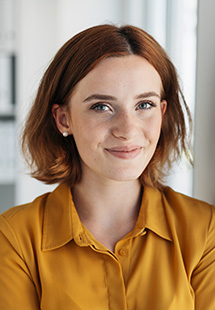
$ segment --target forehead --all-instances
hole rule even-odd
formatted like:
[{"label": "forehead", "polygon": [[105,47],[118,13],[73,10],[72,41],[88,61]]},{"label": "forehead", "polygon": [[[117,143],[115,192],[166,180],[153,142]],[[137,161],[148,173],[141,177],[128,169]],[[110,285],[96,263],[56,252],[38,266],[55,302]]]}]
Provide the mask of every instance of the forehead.
[{"label": "forehead", "polygon": [[110,90],[117,91],[121,91],[129,89],[134,91],[140,91],[137,89],[141,88],[146,91],[151,91],[153,90],[159,93],[161,92],[162,84],[161,79],[158,73],[154,67],[144,58],[140,56],[134,55],[126,55],[128,56],[113,57],[109,57],[102,60],[81,80],[78,83],[75,88],[74,93],[78,91],[87,91],[85,90],[107,92]]}]

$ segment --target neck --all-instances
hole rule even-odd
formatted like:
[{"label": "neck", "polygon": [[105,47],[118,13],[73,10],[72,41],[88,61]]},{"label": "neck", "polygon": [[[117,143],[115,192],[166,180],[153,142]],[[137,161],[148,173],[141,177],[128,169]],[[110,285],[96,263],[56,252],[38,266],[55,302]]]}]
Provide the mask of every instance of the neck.
[{"label": "neck", "polygon": [[136,223],[138,217],[141,200],[141,185],[138,179],[130,182],[106,181],[105,180],[98,182],[91,180],[88,182],[83,180],[72,189],[73,200],[81,221],[89,231],[93,234],[96,239],[113,251],[115,245],[119,240],[133,229]]},{"label": "neck", "polygon": [[90,180],[90,182],[85,182],[87,181],[83,180],[72,189],[73,199],[77,210],[80,215],[84,216],[84,213],[88,217],[95,217],[101,214],[111,215],[112,219],[117,217],[117,215],[121,216],[128,216],[136,211],[139,207],[141,191],[141,185],[138,179],[130,182],[107,181],[103,180],[103,182],[94,182],[94,180]]}]

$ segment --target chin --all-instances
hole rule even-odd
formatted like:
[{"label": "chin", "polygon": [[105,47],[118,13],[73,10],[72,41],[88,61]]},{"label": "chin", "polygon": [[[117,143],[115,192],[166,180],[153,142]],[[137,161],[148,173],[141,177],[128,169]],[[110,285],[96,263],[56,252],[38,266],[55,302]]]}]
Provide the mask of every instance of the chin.
[{"label": "chin", "polygon": [[108,176],[108,179],[112,179],[113,181],[124,182],[129,182],[133,181],[138,180],[141,175],[143,171],[142,170],[135,173],[136,172],[132,170],[131,172],[126,172],[124,171],[120,173],[121,172],[118,172]]}]

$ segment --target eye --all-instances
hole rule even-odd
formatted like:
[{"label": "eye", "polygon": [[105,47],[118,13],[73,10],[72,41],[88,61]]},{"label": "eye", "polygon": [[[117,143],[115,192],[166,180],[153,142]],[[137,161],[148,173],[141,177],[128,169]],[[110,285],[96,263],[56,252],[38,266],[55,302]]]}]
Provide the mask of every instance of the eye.
[{"label": "eye", "polygon": [[137,109],[146,110],[148,110],[154,107],[156,107],[156,104],[150,101],[146,101],[142,102],[137,105]]},{"label": "eye", "polygon": [[98,103],[94,104],[91,108],[91,110],[94,110],[100,112],[104,112],[109,111],[111,110],[109,106],[105,104],[101,103]]}]

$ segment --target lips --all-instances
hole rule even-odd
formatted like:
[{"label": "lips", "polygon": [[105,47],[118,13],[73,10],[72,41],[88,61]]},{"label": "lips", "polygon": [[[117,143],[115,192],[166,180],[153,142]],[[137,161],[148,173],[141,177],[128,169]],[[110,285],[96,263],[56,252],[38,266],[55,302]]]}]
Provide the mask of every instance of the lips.
[{"label": "lips", "polygon": [[131,146],[122,146],[110,148],[107,148],[105,149],[108,153],[117,158],[124,159],[133,159],[137,157],[141,152],[143,149],[143,147],[135,145]]}]

